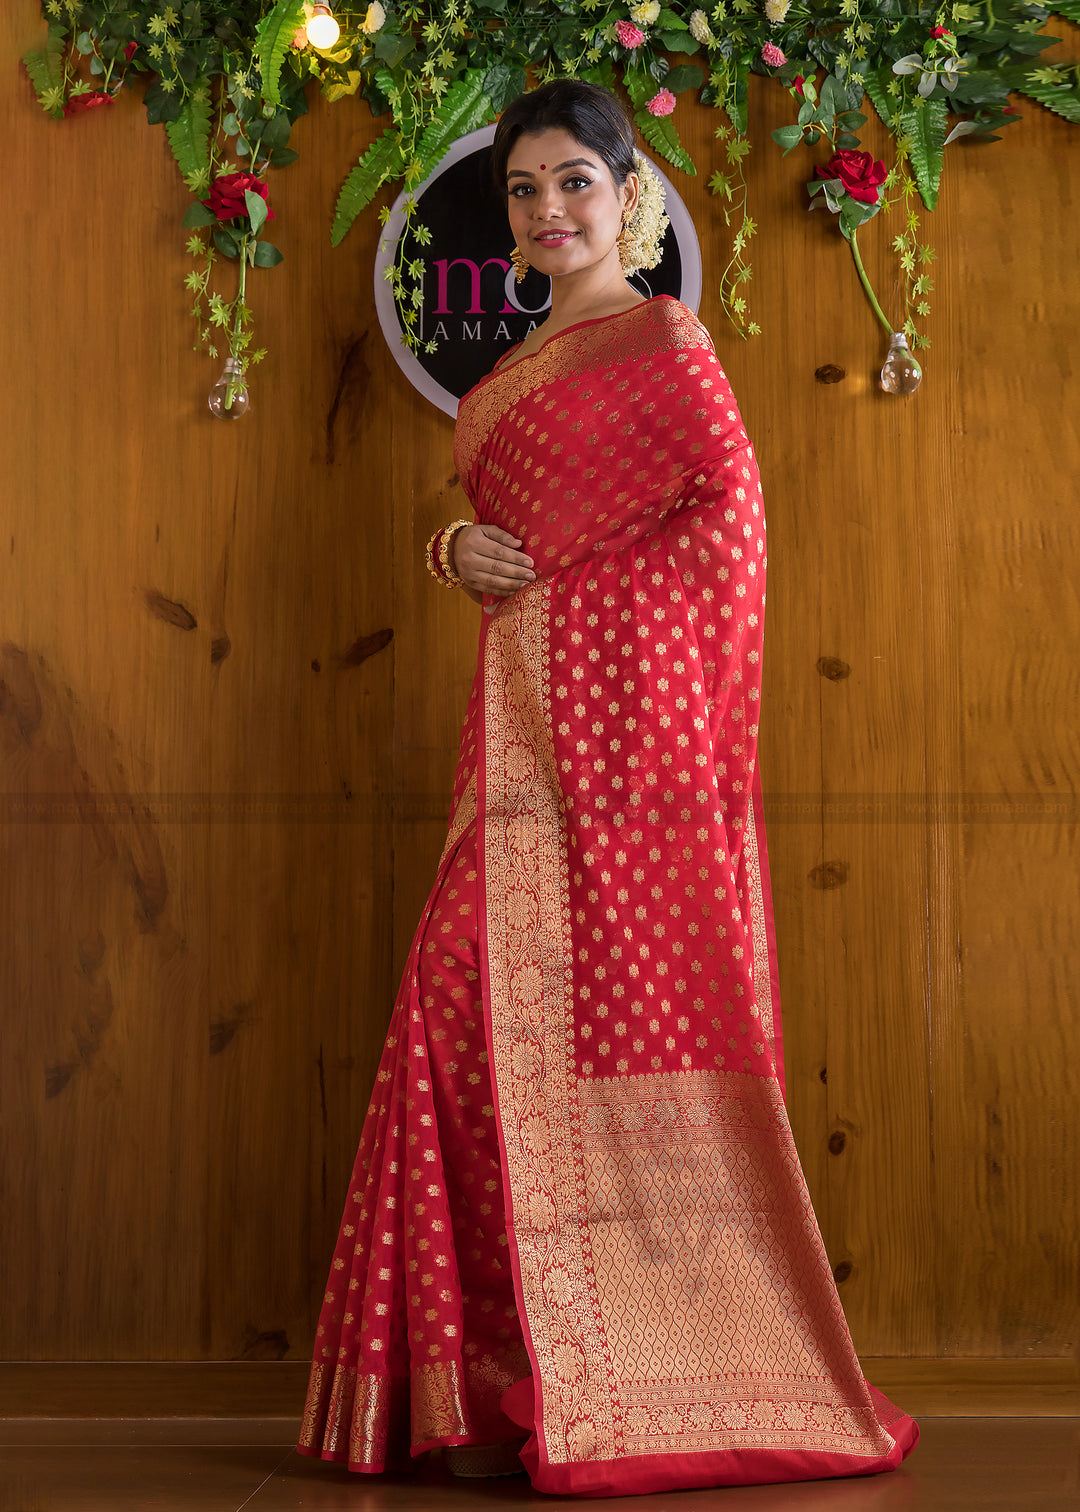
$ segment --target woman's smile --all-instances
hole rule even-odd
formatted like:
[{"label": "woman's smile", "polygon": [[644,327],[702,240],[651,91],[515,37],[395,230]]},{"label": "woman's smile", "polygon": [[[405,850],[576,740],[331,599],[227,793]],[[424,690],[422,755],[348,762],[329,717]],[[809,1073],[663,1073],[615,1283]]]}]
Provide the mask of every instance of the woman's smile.
[{"label": "woman's smile", "polygon": [[561,246],[573,239],[578,232],[562,229],[537,232],[533,234],[533,240],[541,243],[546,246]]}]

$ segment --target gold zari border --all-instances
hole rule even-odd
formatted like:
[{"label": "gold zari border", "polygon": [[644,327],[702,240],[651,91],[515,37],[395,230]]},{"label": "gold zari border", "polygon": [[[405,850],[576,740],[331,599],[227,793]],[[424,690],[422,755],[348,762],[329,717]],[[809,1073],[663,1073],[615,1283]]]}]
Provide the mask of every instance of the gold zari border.
[{"label": "gold zari border", "polygon": [[566,829],[548,715],[547,676],[550,584],[538,584],[511,599],[489,626],[485,655],[485,773],[484,852],[493,1075],[507,1164],[507,1209],[522,1298],[522,1317],[536,1360],[541,1452],[551,1464],[740,1446],[878,1458],[894,1444],[879,1423],[850,1340],[776,1081],[735,1072],[685,1071],[597,1080],[578,1078],[574,1062],[575,1011]]}]

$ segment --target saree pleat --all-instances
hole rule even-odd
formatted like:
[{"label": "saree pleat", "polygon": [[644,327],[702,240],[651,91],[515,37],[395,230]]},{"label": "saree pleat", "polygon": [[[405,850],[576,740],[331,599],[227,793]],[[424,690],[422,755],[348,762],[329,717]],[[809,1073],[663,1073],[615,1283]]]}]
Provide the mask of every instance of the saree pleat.
[{"label": "saree pleat", "polygon": [[371,1472],[437,1444],[491,1442],[517,1433],[500,1409],[500,1397],[527,1369],[507,1256],[498,1141],[491,1103],[477,953],[475,821],[466,797],[418,930],[390,1026],[361,1140],[322,1308],[299,1445],[300,1451]]},{"label": "saree pleat", "polygon": [[[412,1448],[530,1434],[521,1456],[537,1490],[599,1496],[688,1487],[875,1473],[894,1467],[917,1440],[917,1426],[866,1384],[854,1351],[784,1109],[781,1023],[757,749],[766,556],[761,490],[752,448],[706,331],[678,301],[659,297],[619,316],[571,328],[479,385],[461,402],[455,461],[478,516],[520,536],[536,563],[537,580],[483,615],[477,674],[467,715],[447,847],[404,980],[363,1139],[323,1313],[302,1446],[360,1469],[379,1468],[405,1387],[413,1402]],[[484,1102],[458,1118],[462,1075]],[[368,1226],[347,1228],[353,1204]]]}]

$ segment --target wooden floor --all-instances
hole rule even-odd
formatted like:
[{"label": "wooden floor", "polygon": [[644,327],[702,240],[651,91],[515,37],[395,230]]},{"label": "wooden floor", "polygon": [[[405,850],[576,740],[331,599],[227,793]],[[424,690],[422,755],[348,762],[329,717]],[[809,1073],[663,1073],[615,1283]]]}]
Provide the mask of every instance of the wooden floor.
[{"label": "wooden floor", "polygon": [[[534,1504],[557,1508],[597,1508],[597,1502],[535,1496],[524,1477],[481,1481],[453,1480],[435,1463],[426,1463],[410,1476],[360,1477],[297,1456],[291,1448],[297,1425],[292,1419],[231,1420],[9,1419],[0,1422],[0,1512],[240,1512],[339,1512],[464,1512]],[[922,1442],[899,1472],[863,1479],[696,1491],[607,1501],[604,1506],[650,1512],[907,1512],[1077,1512],[1080,1507],[1080,1418],[921,1418]]]}]

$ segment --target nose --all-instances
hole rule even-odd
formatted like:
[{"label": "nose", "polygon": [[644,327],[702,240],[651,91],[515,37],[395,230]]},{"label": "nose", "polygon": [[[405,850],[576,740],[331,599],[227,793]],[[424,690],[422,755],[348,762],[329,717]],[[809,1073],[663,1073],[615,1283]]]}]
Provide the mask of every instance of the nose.
[{"label": "nose", "polygon": [[539,219],[557,218],[562,216],[564,212],[561,188],[555,181],[538,184],[534,202],[534,214]]}]

